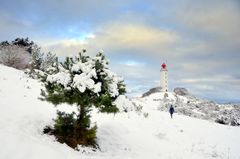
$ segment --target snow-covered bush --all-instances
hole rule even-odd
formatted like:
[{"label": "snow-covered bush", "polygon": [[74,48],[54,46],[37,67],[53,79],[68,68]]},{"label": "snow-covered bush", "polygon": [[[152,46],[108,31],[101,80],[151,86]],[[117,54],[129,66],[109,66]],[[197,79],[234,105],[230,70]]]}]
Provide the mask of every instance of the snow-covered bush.
[{"label": "snow-covered bush", "polygon": [[35,74],[34,69],[45,71],[48,67],[52,65],[52,63],[56,61],[56,56],[50,52],[46,54],[46,53],[41,52],[41,48],[36,44],[32,41],[31,41],[27,38],[16,38],[16,39],[10,42],[6,41],[0,42],[0,63],[5,65],[19,69],[23,69],[27,68],[31,69],[29,70],[30,76],[36,75]]},{"label": "snow-covered bush", "polygon": [[[114,113],[119,112],[119,108],[113,102],[121,95],[125,93],[125,85],[122,79],[109,69],[108,62],[103,54],[104,53],[99,53],[93,58],[89,57],[84,50],[77,56],[73,58],[67,57],[63,63],[55,63],[50,70],[50,67],[42,76],[42,80],[45,85],[45,90],[42,90],[42,99],[50,102],[56,105],[63,103],[67,103],[71,105],[77,105],[78,113],[70,115],[65,113],[58,112],[58,116],[55,122],[54,128],[48,131],[48,133],[55,135],[59,142],[65,143],[76,149],[78,145],[83,145],[87,146],[90,145],[96,147],[96,126],[90,128],[90,115],[91,107],[97,107],[101,112]],[[66,120],[69,121],[66,127]]]},{"label": "snow-covered bush", "polygon": [[44,76],[44,72],[49,72],[49,73],[54,70],[56,70],[57,69],[51,66],[54,66],[58,61],[58,59],[55,54],[50,53],[44,54],[43,53],[41,58],[40,56],[39,58],[38,53],[31,54],[33,58],[30,64],[30,69],[26,69],[25,72],[27,74],[32,78],[35,79],[42,78],[40,77]]},{"label": "snow-covered bush", "polygon": [[47,52],[49,53],[43,55],[41,64],[40,69],[40,70],[44,71],[48,71],[46,70],[48,69],[58,60],[55,54],[50,53],[52,52]]},{"label": "snow-covered bush", "polygon": [[129,112],[134,110],[134,105],[130,99],[129,99],[124,95],[119,95],[118,97],[114,102],[115,106],[116,105],[120,112]]},{"label": "snow-covered bush", "polygon": [[26,48],[16,45],[0,45],[0,64],[1,64],[18,69],[24,69],[28,67],[29,65],[30,60],[31,62],[31,57],[29,53],[27,52]]},{"label": "snow-covered bush", "polygon": [[[238,107],[234,109],[225,109],[221,110],[219,115],[218,115],[216,120],[214,120],[218,123],[227,125],[236,126],[240,126],[240,108]],[[228,107],[230,107],[229,105]]]}]

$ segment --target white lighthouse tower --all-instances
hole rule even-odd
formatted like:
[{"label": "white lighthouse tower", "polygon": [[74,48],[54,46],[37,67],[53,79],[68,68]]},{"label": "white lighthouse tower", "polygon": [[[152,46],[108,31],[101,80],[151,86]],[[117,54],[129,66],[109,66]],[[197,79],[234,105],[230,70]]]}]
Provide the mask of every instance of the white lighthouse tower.
[{"label": "white lighthouse tower", "polygon": [[168,90],[168,73],[167,66],[164,62],[161,66],[160,75],[160,82],[161,92],[167,92]]}]

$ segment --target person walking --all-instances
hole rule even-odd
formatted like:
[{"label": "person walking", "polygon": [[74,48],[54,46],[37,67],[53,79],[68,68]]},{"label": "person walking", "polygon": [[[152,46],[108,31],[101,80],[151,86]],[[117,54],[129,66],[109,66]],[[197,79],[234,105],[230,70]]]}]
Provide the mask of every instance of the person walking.
[{"label": "person walking", "polygon": [[172,118],[174,111],[174,109],[172,105],[171,104],[169,111],[171,118]]}]

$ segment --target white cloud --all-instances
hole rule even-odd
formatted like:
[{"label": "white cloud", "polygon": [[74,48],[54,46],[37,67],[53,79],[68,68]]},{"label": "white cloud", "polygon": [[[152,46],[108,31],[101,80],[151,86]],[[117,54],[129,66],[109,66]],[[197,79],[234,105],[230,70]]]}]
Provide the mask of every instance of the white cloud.
[{"label": "white cloud", "polygon": [[117,50],[125,49],[126,50],[132,50],[132,53],[145,54],[149,54],[153,55],[154,54],[156,50],[166,50],[174,43],[178,40],[179,40],[179,36],[174,32],[156,27],[146,25],[142,24],[129,24],[125,22],[120,22],[116,23],[114,22],[102,27],[102,29],[100,32],[96,33],[96,37],[90,41],[89,42],[90,46],[92,44],[97,44],[98,49],[99,48],[106,48],[114,52]]},{"label": "white cloud", "polygon": [[63,40],[55,39],[41,40],[40,43],[41,47],[42,45],[42,49],[44,52],[48,52],[49,51],[58,55],[59,56],[63,57],[71,55],[75,55],[84,49],[87,48],[88,43],[89,42],[85,39],[94,38],[94,35],[92,34],[88,34],[85,38],[75,39],[67,39]]},{"label": "white cloud", "polygon": [[221,45],[225,47],[239,47],[240,43],[240,32],[239,28],[240,24],[240,11],[239,4],[235,1],[213,0],[207,4],[201,1],[195,3],[189,3],[185,9],[179,11],[179,20],[183,22],[187,26],[192,30],[189,31],[196,32],[201,32],[207,37],[206,40],[211,42],[217,46],[214,47],[221,47]]},{"label": "white cloud", "polygon": [[97,27],[95,31],[86,35],[84,39],[80,40],[72,39],[60,40],[54,39],[47,42],[43,40],[42,45],[46,48],[50,48],[50,51],[54,52],[61,55],[66,55],[70,53],[73,54],[78,49],[82,48],[86,48],[91,52],[95,52],[98,50],[103,49],[109,51],[112,53],[121,53],[118,51],[122,49],[129,50],[136,50],[132,53],[155,55],[157,50],[168,52],[170,51],[166,51],[173,48],[170,46],[177,42],[180,38],[178,34],[172,31],[167,30],[143,24],[129,24],[125,22],[112,22],[105,25]]},{"label": "white cloud", "polygon": [[240,84],[240,83],[239,79],[237,79],[231,76],[227,75],[214,75],[214,76],[202,78],[192,78],[182,79],[178,81],[181,82],[190,84],[205,83],[227,83],[225,84],[230,83],[234,83],[238,84],[236,83]]}]

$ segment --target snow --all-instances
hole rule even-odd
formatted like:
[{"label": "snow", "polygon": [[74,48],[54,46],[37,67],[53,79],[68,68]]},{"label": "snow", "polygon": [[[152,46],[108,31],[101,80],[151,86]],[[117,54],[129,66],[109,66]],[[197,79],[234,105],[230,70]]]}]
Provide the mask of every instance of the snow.
[{"label": "snow", "polygon": [[99,82],[98,83],[94,85],[94,93],[98,93],[101,92],[101,88],[102,84],[103,83]]},{"label": "snow", "polygon": [[[80,151],[75,151],[66,145],[56,142],[53,136],[49,136],[42,133],[43,128],[47,125],[53,124],[53,119],[56,115],[56,108],[51,104],[39,100],[41,85],[37,80],[30,79],[21,71],[0,65],[0,142],[1,146],[0,153],[0,159],[23,159],[27,158],[36,159],[50,159],[54,158],[63,159],[134,159],[157,159],[161,158],[166,159],[220,159],[224,158],[228,159],[240,159],[239,145],[240,141],[240,127],[229,126],[177,114],[173,114],[173,119],[171,119],[169,114],[158,110],[157,104],[157,95],[153,95],[151,98],[137,98],[130,100],[124,96],[120,96],[115,102],[119,108],[142,107],[137,111],[128,111],[127,113],[109,114],[102,114],[95,110],[92,113],[92,123],[96,122],[98,126],[97,136],[97,140],[101,149],[95,152],[90,148],[84,147],[80,147]],[[63,103],[60,107],[69,111],[74,109]],[[174,98],[174,94],[168,96],[169,100]],[[147,117],[142,114],[149,113]]]},{"label": "snow", "polygon": [[[101,84],[102,86],[101,82],[99,82],[95,83],[91,77],[91,75],[89,74],[83,73],[82,72],[79,76],[78,74],[74,75],[74,76],[72,84],[72,87],[78,88],[80,92],[85,92],[86,89],[93,90],[94,93],[99,93],[101,90]],[[91,70],[90,74],[91,72],[92,72]]]},{"label": "snow", "polygon": [[109,88],[109,92],[111,96],[111,97],[115,97],[119,95],[118,85],[117,85],[121,80],[122,82],[122,78],[119,77],[113,72],[108,69],[104,69],[104,73],[108,76],[106,76],[106,80],[110,81]]},{"label": "snow", "polygon": [[96,71],[94,67],[94,62],[92,60],[88,60],[90,61],[83,63],[80,61],[76,64],[73,65],[71,69],[71,71],[75,72],[79,72],[80,71],[82,73],[84,73],[89,76],[89,78],[93,77],[96,78],[97,74],[96,75]]},{"label": "snow", "polygon": [[86,89],[93,90],[94,93],[99,93],[101,90],[101,84],[100,82],[96,83],[92,80],[97,78],[96,70],[94,67],[94,63],[92,60],[88,60],[90,61],[83,63],[80,61],[72,66],[71,71],[76,72],[80,72],[79,76],[78,74],[76,74],[74,75],[73,80],[72,87],[78,88],[80,92],[85,92]]},{"label": "snow", "polygon": [[118,88],[117,84],[115,83],[110,83],[109,86],[109,92],[111,96],[111,97],[115,97],[119,95]]},{"label": "snow", "polygon": [[89,77],[87,74],[83,73],[79,74],[81,75],[77,75],[77,74],[74,76],[72,86],[79,89],[80,92],[85,92],[86,88],[92,89],[94,86],[94,81],[90,78]]},{"label": "snow", "polygon": [[125,96],[123,95],[119,95],[118,97],[114,102],[114,103],[118,108],[120,112],[125,112],[123,111],[127,112],[132,111],[134,106],[133,105],[132,101]]},{"label": "snow", "polygon": [[[229,104],[225,105],[217,104],[211,101],[200,99],[194,96],[189,93],[182,95],[177,94],[174,92],[153,92],[151,93],[143,93],[145,94],[143,98],[137,100],[136,102],[141,105],[144,105],[146,102],[152,109],[156,109],[167,112],[169,108],[170,103],[171,104],[175,107],[175,111],[179,114],[181,114],[193,117],[207,120],[222,123],[229,125],[236,126],[240,126],[240,105],[234,104]],[[179,88],[178,88],[179,91],[181,89]],[[150,89],[153,90],[154,88]]]},{"label": "snow", "polygon": [[52,75],[48,75],[46,80],[51,83],[54,83],[55,82],[62,85],[66,88],[67,88],[69,83],[71,82],[71,78],[69,73],[67,72],[59,72],[57,73]]},{"label": "snow", "polygon": [[[92,59],[88,57],[85,57],[87,61],[83,62],[82,60],[77,59],[73,60],[73,58],[71,58],[72,64],[73,62],[72,66],[70,65],[69,71],[64,68],[62,64],[58,65],[59,72],[53,72],[55,71],[48,72],[47,78],[47,82],[60,84],[64,86],[66,90],[67,89],[76,88],[81,92],[84,93],[87,89],[90,90],[95,93],[97,94],[102,91],[101,90],[102,83],[97,81],[98,79],[97,75],[97,71],[99,76],[103,76],[103,77],[108,83],[108,91],[111,97],[116,97],[120,94],[119,93],[118,85],[123,79],[117,76],[114,72],[110,71],[107,65],[108,61],[101,56],[96,56],[96,57]],[[103,68],[97,70],[96,69],[95,66],[96,61],[97,61],[101,64]]]}]

